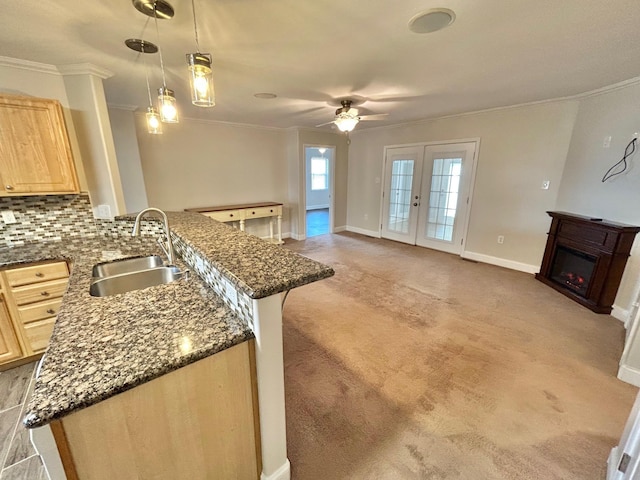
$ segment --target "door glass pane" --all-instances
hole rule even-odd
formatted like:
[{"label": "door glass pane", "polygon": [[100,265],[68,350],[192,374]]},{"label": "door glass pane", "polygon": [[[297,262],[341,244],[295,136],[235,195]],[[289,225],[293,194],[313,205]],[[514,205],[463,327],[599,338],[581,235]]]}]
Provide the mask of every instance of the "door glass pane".
[{"label": "door glass pane", "polygon": [[450,159],[434,159],[433,166],[428,217],[425,234],[429,238],[451,242],[453,238],[453,233],[457,206],[461,172],[462,158],[452,158]]},{"label": "door glass pane", "polygon": [[389,196],[388,230],[400,233],[408,233],[410,227],[409,220],[411,201],[411,192],[414,168],[414,160],[394,160],[392,165],[391,186]]}]

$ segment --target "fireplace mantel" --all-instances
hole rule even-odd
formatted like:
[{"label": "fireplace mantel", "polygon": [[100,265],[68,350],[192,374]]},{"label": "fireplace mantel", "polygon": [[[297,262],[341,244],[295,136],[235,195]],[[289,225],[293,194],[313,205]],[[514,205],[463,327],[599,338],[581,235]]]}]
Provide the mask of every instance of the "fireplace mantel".
[{"label": "fireplace mantel", "polygon": [[592,218],[565,212],[548,211],[552,221],[540,272],[536,274],[536,278],[563,294],[597,313],[607,314],[611,313],[613,304],[635,236],[640,231],[640,227],[628,225],[597,218]]}]

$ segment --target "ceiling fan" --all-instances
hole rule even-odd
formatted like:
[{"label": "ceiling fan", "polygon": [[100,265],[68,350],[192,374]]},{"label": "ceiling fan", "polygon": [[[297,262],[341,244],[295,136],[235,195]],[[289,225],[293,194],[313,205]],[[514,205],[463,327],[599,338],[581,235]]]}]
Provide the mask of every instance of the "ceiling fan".
[{"label": "ceiling fan", "polygon": [[347,133],[353,130],[358,123],[363,120],[376,120],[387,115],[388,114],[366,115],[359,115],[359,110],[351,106],[353,102],[347,98],[340,101],[342,106],[335,111],[335,117],[332,121],[323,123],[316,126],[319,127],[333,123],[335,124],[340,131]]}]

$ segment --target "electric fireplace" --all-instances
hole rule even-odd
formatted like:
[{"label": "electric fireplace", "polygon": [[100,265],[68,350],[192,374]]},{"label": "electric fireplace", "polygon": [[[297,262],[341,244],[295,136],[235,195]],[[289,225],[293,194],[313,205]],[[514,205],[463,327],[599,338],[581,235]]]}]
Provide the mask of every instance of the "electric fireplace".
[{"label": "electric fireplace", "polygon": [[546,212],[553,218],[540,271],[535,277],[539,280],[595,312],[607,314],[611,313],[612,307],[634,239],[640,227],[622,224],[601,219],[585,217],[564,212]]}]

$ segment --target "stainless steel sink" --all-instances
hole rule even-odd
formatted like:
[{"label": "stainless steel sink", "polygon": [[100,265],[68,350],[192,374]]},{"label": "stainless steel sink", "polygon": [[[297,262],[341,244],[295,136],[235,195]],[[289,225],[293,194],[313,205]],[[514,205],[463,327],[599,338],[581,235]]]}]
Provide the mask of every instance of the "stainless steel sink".
[{"label": "stainless steel sink", "polygon": [[162,266],[143,270],[94,279],[90,287],[90,295],[98,297],[108,296],[159,285],[170,283],[185,277],[187,272],[180,271],[179,267],[173,266]]},{"label": "stainless steel sink", "polygon": [[157,255],[150,255],[152,256],[137,257],[121,259],[94,265],[92,273],[92,277],[107,277],[159,267],[163,265],[163,261],[161,257]]}]

